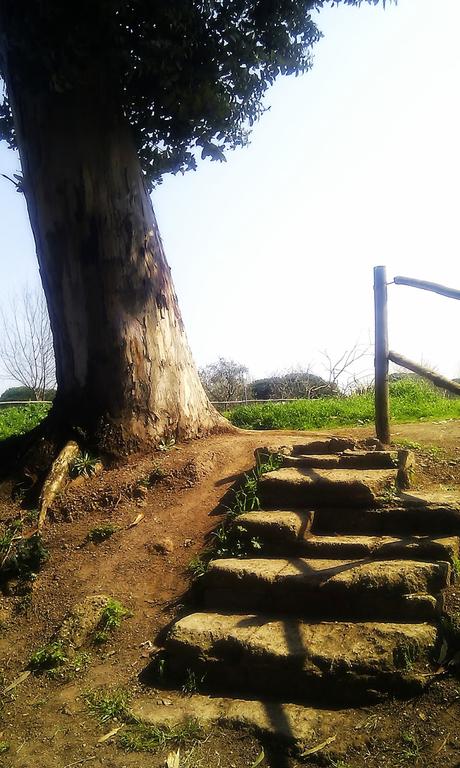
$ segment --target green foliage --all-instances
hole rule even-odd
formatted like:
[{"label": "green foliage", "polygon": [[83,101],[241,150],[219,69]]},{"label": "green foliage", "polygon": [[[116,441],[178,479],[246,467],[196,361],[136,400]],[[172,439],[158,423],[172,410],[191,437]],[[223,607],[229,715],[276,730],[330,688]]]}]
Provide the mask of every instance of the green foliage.
[{"label": "green foliage", "polygon": [[395,649],[393,654],[394,662],[396,666],[405,670],[410,671],[415,663],[420,659],[421,651],[420,645],[415,641],[406,640],[406,641],[400,643]]},{"label": "green foliage", "polygon": [[94,543],[100,543],[110,538],[117,530],[116,526],[109,524],[103,524],[95,527],[89,531],[87,536],[88,540]]},{"label": "green foliage", "polygon": [[4,528],[0,530],[0,578],[8,578],[17,577],[24,580],[31,579],[38,572],[49,555],[43,544],[40,534],[36,533],[27,538],[22,535],[23,522],[22,518],[16,518]]},{"label": "green foliage", "polygon": [[123,619],[130,615],[130,613],[118,600],[110,599],[102,612],[97,631],[94,636],[94,642],[99,645],[107,642],[111,634],[120,626]]},{"label": "green foliage", "polygon": [[172,727],[148,725],[140,722],[133,723],[121,732],[118,738],[118,744],[127,751],[134,752],[149,752],[154,753],[166,747],[176,747],[176,748],[195,743],[205,737],[204,734],[197,720],[191,719]]},{"label": "green foliage", "polygon": [[403,732],[401,735],[403,745],[402,752],[402,756],[408,761],[412,761],[418,759],[420,755],[421,746],[416,736],[410,732]]},{"label": "green foliage", "polygon": [[140,721],[129,712],[129,705],[131,697],[130,692],[116,687],[115,689],[101,689],[85,692],[84,697],[89,712],[103,724],[112,721],[127,724],[118,737],[117,743],[126,751],[137,752],[155,752],[167,746],[180,746],[200,740],[204,734],[197,721],[193,719],[187,720],[180,724],[171,727],[146,725]]},{"label": "green foliage", "polygon": [[89,478],[95,475],[97,466],[99,462],[98,458],[93,456],[87,452],[81,452],[71,463],[69,472],[72,478],[81,476]]},{"label": "green foliage", "polygon": [[[249,130],[265,110],[263,96],[279,75],[302,74],[311,67],[311,47],[321,36],[310,13],[318,4],[308,0],[281,0],[275,3],[250,0],[173,0],[155,3],[106,1],[95,3],[82,2],[73,7],[70,25],[67,4],[29,0],[26,17],[15,0],[5,0],[4,18],[9,20],[4,32],[9,53],[8,60],[20,67],[21,84],[27,83],[37,97],[43,92],[68,93],[79,86],[89,74],[97,70],[114,102],[115,114],[124,113],[130,122],[144,171],[150,182],[165,173],[195,169],[197,151],[213,160],[225,160],[225,151],[247,144]],[[0,136],[14,146],[15,138],[10,106],[7,97],[0,106]],[[7,82],[6,74],[0,63],[0,75]]]},{"label": "green foliage", "polygon": [[258,482],[262,474],[278,469],[282,462],[282,457],[274,454],[265,456],[262,461],[258,459],[255,468],[244,475],[243,483],[233,491],[233,499],[227,510],[226,520],[211,534],[211,546],[191,560],[189,564],[189,570],[195,579],[202,577],[206,572],[210,562],[214,559],[231,558],[240,558],[246,556],[252,551],[256,551],[262,548],[260,540],[256,537],[248,538],[246,527],[235,524],[235,518],[246,512],[260,509],[260,503],[258,495]]},{"label": "green foliage", "polygon": [[452,559],[452,567],[456,581],[458,581],[460,577],[460,560],[458,557],[454,556]]},{"label": "green foliage", "polygon": [[38,425],[45,417],[50,409],[50,405],[41,402],[37,402],[22,406],[5,406],[0,408],[0,441],[15,435],[21,435],[30,431]]},{"label": "green foliage", "polygon": [[68,657],[60,641],[54,641],[40,648],[30,657],[29,666],[34,672],[53,671],[64,665],[68,662]]},{"label": "green foliage", "polygon": [[130,717],[128,707],[131,696],[125,689],[115,688],[117,689],[100,689],[89,691],[84,694],[84,698],[90,713],[102,723],[114,720],[125,722],[130,722]]},{"label": "green foliage", "polygon": [[10,749],[10,745],[9,742],[2,740],[0,740],[0,755],[3,754],[7,753]]},{"label": "green foliage", "polygon": [[186,672],[186,676],[183,684],[181,687],[181,691],[185,694],[191,695],[197,693],[203,683],[205,678],[204,674],[200,677],[198,677],[196,672],[192,669],[188,668]]},{"label": "green foliage", "polygon": [[[241,428],[250,429],[290,429],[307,430],[345,426],[356,426],[372,423],[374,419],[374,399],[373,392],[339,398],[329,398],[310,400],[302,400],[286,403],[269,403],[240,406],[225,414],[233,424]],[[411,379],[402,379],[390,384],[390,401],[392,420],[398,422],[460,418],[460,398],[447,398],[439,391],[422,381]]]},{"label": "green foliage", "polygon": [[152,470],[147,474],[139,478],[136,482],[136,486],[141,489],[143,488],[147,489],[153,487],[167,476],[166,471],[157,463]]},{"label": "green foliage", "polygon": [[162,440],[159,444],[157,449],[163,452],[167,452],[172,449],[175,445],[175,439],[174,437],[170,437],[170,438]]}]

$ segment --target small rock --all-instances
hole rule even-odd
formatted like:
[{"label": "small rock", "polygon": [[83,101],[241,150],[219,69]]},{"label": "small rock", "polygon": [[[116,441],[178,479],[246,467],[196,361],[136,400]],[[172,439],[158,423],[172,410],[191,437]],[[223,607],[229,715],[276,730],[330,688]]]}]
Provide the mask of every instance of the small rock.
[{"label": "small rock", "polygon": [[193,539],[187,538],[184,542],[183,546],[187,548],[191,546],[193,543]]},{"label": "small rock", "polygon": [[165,554],[170,553],[174,551],[174,544],[170,538],[165,538],[159,540],[152,545],[152,548],[157,552],[161,554]]}]

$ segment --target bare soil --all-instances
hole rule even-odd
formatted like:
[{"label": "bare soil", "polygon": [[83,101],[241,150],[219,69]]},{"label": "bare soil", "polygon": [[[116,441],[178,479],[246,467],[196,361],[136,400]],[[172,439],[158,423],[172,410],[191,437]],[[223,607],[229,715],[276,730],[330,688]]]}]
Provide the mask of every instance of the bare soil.
[{"label": "bare soil", "polygon": [[[172,447],[166,452],[131,457],[123,465],[112,467],[92,479],[75,479],[55,505],[43,535],[50,556],[27,592],[20,583],[8,582],[0,595],[0,687],[2,691],[25,670],[32,653],[51,639],[69,610],[89,594],[109,593],[130,610],[130,615],[103,648],[92,648],[89,668],[71,680],[50,679],[47,675],[31,675],[10,692],[1,694],[0,742],[8,742],[10,749],[0,756],[0,767],[23,768],[38,764],[44,768],[68,768],[74,765],[111,768],[154,768],[165,765],[167,750],[156,754],[124,752],[110,739],[100,745],[97,740],[114,726],[110,723],[101,726],[88,711],[83,696],[86,691],[105,685],[126,688],[134,695],[144,689],[138,677],[150,661],[151,646],[158,632],[183,610],[190,584],[188,565],[193,556],[202,550],[209,532],[221,521],[233,485],[253,464],[254,448],[277,441],[302,442],[315,433],[283,432],[245,432],[216,436]],[[460,683],[441,669],[439,678],[422,698],[408,702],[386,702],[369,709],[365,728],[356,731],[356,746],[341,768],[419,765],[460,767]],[[460,422],[395,425],[393,441],[413,444],[417,457],[416,488],[460,491]],[[254,735],[241,731],[215,729],[180,764],[189,767],[251,768],[263,747],[266,751],[261,766],[294,767],[301,764],[282,747],[261,744]],[[11,499],[11,483],[0,485],[0,522],[16,517],[21,507]],[[112,523],[118,529],[107,541],[97,544],[88,541],[88,533],[97,526]],[[335,431],[357,437],[372,435],[368,428]],[[453,588],[450,599],[453,609],[460,609],[460,592]],[[154,471],[156,480],[148,489],[144,482]],[[308,760],[321,764],[321,751]],[[169,706],[168,696],[159,691],[158,696]]]}]

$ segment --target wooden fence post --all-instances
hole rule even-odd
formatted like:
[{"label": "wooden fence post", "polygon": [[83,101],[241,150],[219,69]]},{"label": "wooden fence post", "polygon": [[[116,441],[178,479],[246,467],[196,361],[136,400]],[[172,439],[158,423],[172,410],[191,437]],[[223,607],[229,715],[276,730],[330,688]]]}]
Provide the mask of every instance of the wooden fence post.
[{"label": "wooden fence post", "polygon": [[388,379],[388,371],[389,365],[388,352],[387,293],[386,266],[375,266],[374,271],[374,299],[375,321],[375,422],[377,438],[384,444],[390,444],[389,384]]}]

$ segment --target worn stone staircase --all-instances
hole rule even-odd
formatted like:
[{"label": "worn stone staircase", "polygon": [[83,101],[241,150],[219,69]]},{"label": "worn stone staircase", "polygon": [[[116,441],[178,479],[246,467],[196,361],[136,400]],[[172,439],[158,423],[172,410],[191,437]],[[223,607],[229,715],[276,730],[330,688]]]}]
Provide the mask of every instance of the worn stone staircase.
[{"label": "worn stone staircase", "polygon": [[[336,438],[299,445],[266,448],[255,451],[259,460],[271,452],[283,453],[281,469],[264,474],[258,484],[263,509],[237,516],[238,535],[261,542],[260,556],[214,560],[201,580],[201,610],[176,620],[167,632],[159,658],[170,682],[179,689],[184,680],[199,684],[199,692],[189,697],[172,693],[174,706],[165,708],[156,694],[143,693],[133,708],[134,716],[155,726],[177,723],[180,719],[195,718],[203,725],[227,724],[255,731],[265,742],[289,745],[303,757],[320,752],[323,759],[338,761],[355,748],[355,734],[366,732],[366,708],[360,706],[394,696],[409,697],[420,694],[438,672],[440,660],[447,655],[442,629],[445,593],[454,578],[458,563],[460,527],[460,505],[408,491],[412,457],[409,452],[386,451],[375,440],[363,444]],[[272,765],[289,765],[280,752]]]},{"label": "worn stone staircase", "polygon": [[[181,618],[170,629],[165,644],[169,665],[178,676],[190,668],[205,677],[207,689],[277,697],[290,701],[340,703],[369,700],[385,694],[408,696],[421,691],[430,679],[440,642],[438,620],[443,610],[443,593],[451,582],[459,548],[460,514],[454,507],[431,504],[428,500],[397,493],[396,486],[407,486],[411,460],[409,452],[384,451],[375,443],[363,448],[347,440],[336,439],[283,448],[283,467],[262,476],[258,487],[264,510],[242,514],[235,523],[261,542],[261,557],[214,560],[202,580],[204,610]],[[271,450],[260,449],[259,456]]]}]

